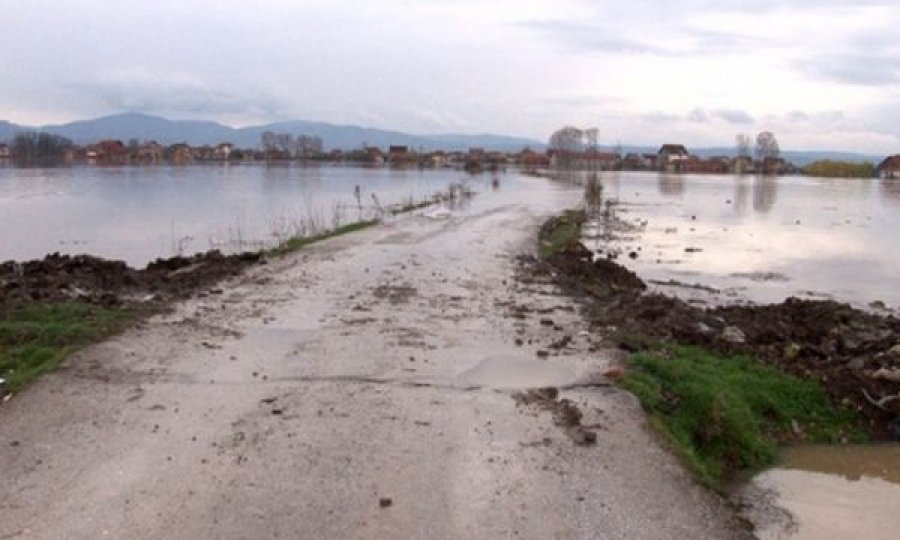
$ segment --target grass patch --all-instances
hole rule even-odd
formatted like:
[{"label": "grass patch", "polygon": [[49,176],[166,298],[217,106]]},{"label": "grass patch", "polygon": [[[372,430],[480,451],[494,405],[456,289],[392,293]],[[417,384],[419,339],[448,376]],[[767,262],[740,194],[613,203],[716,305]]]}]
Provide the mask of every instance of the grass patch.
[{"label": "grass patch", "polygon": [[309,236],[293,237],[283,242],[279,245],[266,251],[266,255],[275,256],[282,255],[296,251],[308,245],[328,239],[362,230],[378,224],[378,220],[371,220],[369,221],[360,221],[338,227],[329,231],[320,234]]},{"label": "grass patch", "polygon": [[543,225],[539,233],[539,241],[538,254],[542,259],[546,259],[566,248],[574,247],[580,241],[582,225],[586,219],[586,213],[582,210],[568,210],[561,215],[550,220]]},{"label": "grass patch", "polygon": [[797,427],[808,442],[833,443],[846,438],[854,442],[866,440],[854,412],[837,409],[830,404],[822,387],[815,381],[788,376],[743,356],[721,356],[693,347],[674,347],[662,353],[637,353],[631,357],[631,368],[621,380],[621,385],[637,396],[650,417],[651,424],[667,438],[688,467],[703,484],[718,489],[740,471],[755,471],[773,464],[776,460],[778,445],[798,439]]},{"label": "grass patch", "polygon": [[6,379],[8,391],[17,391],[30,381],[43,374],[54,369],[73,351],[123,330],[137,316],[133,309],[117,307],[106,307],[80,302],[64,302],[60,303],[32,303],[9,307],[0,312],[0,377]]}]

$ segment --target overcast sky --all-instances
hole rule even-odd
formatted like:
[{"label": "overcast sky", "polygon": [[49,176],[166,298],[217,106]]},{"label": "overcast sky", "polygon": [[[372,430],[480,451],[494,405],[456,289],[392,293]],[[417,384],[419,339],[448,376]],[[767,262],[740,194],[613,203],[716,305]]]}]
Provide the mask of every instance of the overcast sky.
[{"label": "overcast sky", "polygon": [[624,1],[536,0],[216,1],[0,0],[0,118],[23,124],[57,123],[123,111],[140,111],[175,118],[210,119],[237,126],[291,119],[308,119],[426,133],[441,132],[492,132],[546,139],[555,128],[568,124],[599,128],[601,142],[631,144],[683,142],[691,146],[733,145],[735,133],[772,130],[786,149],[843,149],[877,153],[900,152],[900,1],[778,0],[632,0]]}]

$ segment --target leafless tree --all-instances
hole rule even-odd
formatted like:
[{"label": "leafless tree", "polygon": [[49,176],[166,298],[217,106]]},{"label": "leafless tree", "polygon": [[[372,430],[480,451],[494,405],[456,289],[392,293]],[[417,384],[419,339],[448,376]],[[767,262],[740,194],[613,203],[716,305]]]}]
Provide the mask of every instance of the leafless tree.
[{"label": "leafless tree", "polygon": [[736,146],[737,156],[740,158],[745,158],[750,157],[751,137],[744,133],[738,133],[735,138],[736,142]]},{"label": "leafless tree", "polygon": [[756,156],[761,166],[762,173],[771,173],[774,165],[773,161],[777,159],[780,155],[780,149],[777,141],[773,133],[767,131],[758,133],[756,141]]},{"label": "leafless tree", "polygon": [[780,155],[780,149],[776,138],[773,133],[766,131],[758,134],[756,141],[756,156],[761,162],[768,158],[778,158]]}]

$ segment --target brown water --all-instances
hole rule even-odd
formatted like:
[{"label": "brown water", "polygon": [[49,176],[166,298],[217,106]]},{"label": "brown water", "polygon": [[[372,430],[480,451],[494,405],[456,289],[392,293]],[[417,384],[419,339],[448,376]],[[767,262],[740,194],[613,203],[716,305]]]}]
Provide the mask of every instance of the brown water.
[{"label": "brown water", "polygon": [[757,536],[762,539],[841,539],[845,538],[870,539],[895,539],[900,533],[900,445],[852,445],[848,446],[803,446],[784,449],[780,466],[756,476],[746,491],[753,507],[748,513],[757,528]]},{"label": "brown water", "polygon": [[859,480],[864,477],[877,478],[900,485],[900,444],[882,444],[880,445],[854,445],[832,446],[817,445],[790,447],[782,450],[779,468],[822,473],[841,476],[851,481]]}]

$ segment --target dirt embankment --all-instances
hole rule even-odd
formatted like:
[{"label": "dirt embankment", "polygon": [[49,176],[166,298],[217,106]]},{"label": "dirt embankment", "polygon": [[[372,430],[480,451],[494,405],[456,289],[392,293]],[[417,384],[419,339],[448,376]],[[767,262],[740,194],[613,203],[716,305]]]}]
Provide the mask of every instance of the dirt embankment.
[{"label": "dirt embankment", "polygon": [[135,269],[128,266],[123,261],[109,260],[88,255],[72,255],[51,254],[42,259],[23,262],[8,261],[0,264],[0,307],[20,302],[79,300],[109,305],[162,300],[183,297],[203,287],[211,286],[223,278],[237,274],[247,266],[259,263],[262,257],[259,253],[246,253],[235,255],[225,255],[216,250],[187,257],[178,256],[149,263],[144,269]]},{"label": "dirt embankment", "polygon": [[[754,306],[696,307],[679,299],[645,292],[647,287],[636,274],[607,258],[596,259],[581,243],[571,242],[544,260],[533,260],[535,272],[553,274],[561,285],[586,298],[585,311],[595,329],[628,351],[650,348],[661,340],[705,347],[717,352],[746,354],[789,373],[819,379],[834,403],[858,409],[875,438],[900,440],[900,319],[872,314],[834,301],[815,301],[790,298],[779,304]],[[543,237],[556,226],[552,219],[541,230]]]}]

